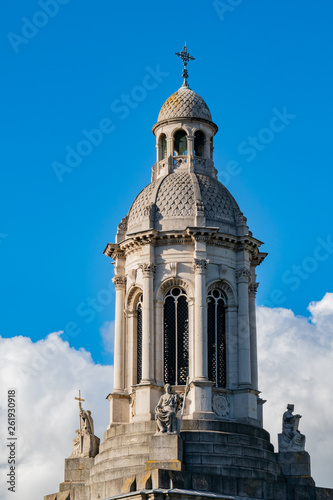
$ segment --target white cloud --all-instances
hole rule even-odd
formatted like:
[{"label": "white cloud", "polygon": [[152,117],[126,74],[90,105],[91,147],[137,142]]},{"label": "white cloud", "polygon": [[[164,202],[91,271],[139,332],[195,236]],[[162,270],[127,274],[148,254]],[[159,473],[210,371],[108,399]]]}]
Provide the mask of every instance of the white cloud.
[{"label": "white cloud", "polygon": [[[102,366],[94,364],[90,354],[83,349],[77,350],[61,339],[60,333],[52,333],[43,340],[33,343],[31,339],[20,336],[12,338],[0,338],[0,346],[1,358],[0,362],[1,412],[1,443],[6,442],[7,435],[6,414],[7,389],[15,388],[17,392],[18,470],[17,494],[9,493],[5,484],[0,485],[1,496],[3,500],[21,498],[28,500],[42,499],[44,495],[58,491],[59,483],[63,481],[64,459],[71,454],[72,440],[75,436],[75,429],[79,426],[77,404],[74,399],[80,389],[86,401],[82,406],[86,409],[91,409],[95,424],[95,432],[101,439],[108,424],[109,403],[104,399],[112,388],[113,370],[112,366]],[[1,463],[5,465],[1,475],[3,479],[8,472],[7,451],[1,446]]]},{"label": "white cloud", "polygon": [[115,322],[113,321],[107,321],[100,327],[100,332],[102,339],[105,351],[110,354],[113,355],[114,351],[114,342]]},{"label": "white cloud", "polygon": [[[86,401],[83,406],[91,410],[95,423],[95,432],[101,439],[108,424],[109,403],[104,399],[112,388],[113,367],[96,365],[88,352],[83,349],[75,350],[62,340],[60,333],[54,333],[35,343],[30,339],[20,336],[8,339],[0,337],[0,379],[1,443],[6,441],[6,407],[7,389],[14,387],[17,391],[18,429],[18,455],[20,463],[18,469],[18,494],[7,493],[6,484],[0,485],[3,500],[22,498],[29,500],[43,499],[43,495],[58,491],[58,485],[63,479],[64,458],[70,456],[72,443],[78,423],[78,413],[74,398],[80,388]],[[332,399],[333,335],[333,294],[326,294],[321,301],[311,303],[309,307],[311,318],[297,316],[289,309],[259,307],[257,311],[260,385],[262,397],[268,400],[264,407],[264,426],[271,434],[272,441],[276,445],[276,436],[281,427],[281,417],[287,403],[294,403],[296,411],[302,414],[300,429],[307,437],[306,449],[311,453],[313,476],[319,486],[333,487],[331,473],[333,462],[333,403]],[[109,353],[112,349],[114,325],[109,322],[100,329],[105,348]],[[1,446],[1,461],[7,474],[6,451]]]},{"label": "white cloud", "polygon": [[333,342],[333,293],[327,293],[321,301],[309,304],[310,318],[295,315],[290,309],[257,307],[258,330],[259,380],[263,398],[268,400],[264,407],[264,426],[271,434],[272,441],[276,447],[277,433],[281,432],[281,418],[287,404],[295,403],[295,412],[303,415],[300,425],[300,431],[306,435],[306,449],[311,455],[312,474],[318,486],[333,487],[332,473],[333,461],[333,402],[332,398]]}]

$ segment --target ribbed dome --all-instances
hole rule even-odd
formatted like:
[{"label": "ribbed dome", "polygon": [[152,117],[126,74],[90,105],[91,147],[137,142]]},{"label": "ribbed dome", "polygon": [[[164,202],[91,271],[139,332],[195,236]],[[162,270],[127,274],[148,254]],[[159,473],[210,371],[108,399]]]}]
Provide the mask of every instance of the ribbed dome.
[{"label": "ribbed dome", "polygon": [[195,226],[198,203],[205,217],[207,227],[219,227],[223,233],[237,234],[237,228],[242,214],[236,202],[230,193],[219,181],[208,175],[193,173],[182,172],[172,173],[155,182],[151,183],[142,190],[134,201],[128,214],[127,233],[131,233],[142,230],[149,211],[153,226],[157,230],[184,229],[189,226]]},{"label": "ribbed dome", "polygon": [[212,121],[210,110],[204,100],[196,93],[187,87],[182,87],[169,97],[163,105],[158,116],[158,122],[174,118],[197,118]]}]

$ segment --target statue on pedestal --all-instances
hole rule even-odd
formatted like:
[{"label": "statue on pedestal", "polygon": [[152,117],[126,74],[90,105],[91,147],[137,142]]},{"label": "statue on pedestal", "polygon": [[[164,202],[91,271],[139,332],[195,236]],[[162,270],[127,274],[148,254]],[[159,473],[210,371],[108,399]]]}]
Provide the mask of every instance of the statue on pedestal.
[{"label": "statue on pedestal", "polygon": [[160,398],[158,404],[155,409],[155,416],[157,427],[157,433],[177,434],[177,420],[176,415],[180,408],[181,403],[181,399],[179,395],[175,393],[173,395],[171,392],[171,387],[169,383],[164,386],[165,392]]},{"label": "statue on pedestal", "polygon": [[298,414],[294,415],[293,413],[294,409],[294,404],[287,404],[287,411],[284,412],[282,422],[282,433],[278,435],[279,439],[279,452],[298,451],[304,451],[305,447],[305,437],[298,429],[300,420],[302,416]]},{"label": "statue on pedestal", "polygon": [[81,395],[79,390],[79,397],[74,398],[79,401],[79,418],[80,424],[79,429],[76,430],[76,436],[73,440],[73,446],[72,453],[70,458],[85,457],[94,457],[98,454],[99,450],[99,438],[94,435],[94,423],[89,410],[85,411],[82,407],[82,401],[86,401],[80,397]]}]

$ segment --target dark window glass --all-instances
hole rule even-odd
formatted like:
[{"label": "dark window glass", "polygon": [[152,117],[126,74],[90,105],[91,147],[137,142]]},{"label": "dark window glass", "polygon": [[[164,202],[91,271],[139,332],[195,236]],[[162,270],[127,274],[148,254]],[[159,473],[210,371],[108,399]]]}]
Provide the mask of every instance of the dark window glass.
[{"label": "dark window glass", "polygon": [[176,156],[179,155],[187,155],[187,139],[186,132],[181,130],[177,131],[174,137],[174,153]]},{"label": "dark window glass", "polygon": [[194,140],[194,155],[198,157],[203,157],[204,155],[204,148],[205,136],[203,132],[202,131],[198,131],[195,133]]},{"label": "dark window glass", "polygon": [[165,299],[164,308],[164,382],[173,385],[185,385],[188,374],[188,308],[185,291],[177,287],[169,291]]},{"label": "dark window glass", "polygon": [[226,387],[226,356],[225,333],[225,303],[221,290],[214,290],[208,294],[207,326],[208,330],[208,373],[209,379],[213,382],[216,387]]}]

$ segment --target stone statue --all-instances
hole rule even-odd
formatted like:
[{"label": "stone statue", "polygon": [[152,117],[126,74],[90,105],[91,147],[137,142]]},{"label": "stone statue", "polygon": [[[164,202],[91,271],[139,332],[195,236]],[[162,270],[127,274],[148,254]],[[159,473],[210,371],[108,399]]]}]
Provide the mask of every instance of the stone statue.
[{"label": "stone statue", "polygon": [[79,419],[80,427],[76,431],[76,435],[73,441],[73,446],[72,453],[70,458],[85,457],[94,457],[98,454],[99,450],[100,439],[94,435],[94,424],[93,419],[91,415],[91,411],[83,409],[82,405],[82,401],[86,401],[81,398],[81,394],[79,390],[79,397],[74,399],[76,399],[79,401]]},{"label": "stone statue", "polygon": [[165,433],[170,434],[177,434],[177,421],[176,414],[180,408],[181,402],[181,397],[177,394],[172,394],[170,384],[166,384],[164,388],[165,392],[160,398],[158,404],[155,409],[155,416],[157,427],[157,432]]},{"label": "stone statue", "polygon": [[279,452],[292,451],[304,451],[305,445],[305,436],[301,434],[298,429],[301,416],[300,414],[293,415],[294,408],[294,404],[287,404],[287,411],[284,412],[282,422],[282,434],[279,434]]}]

